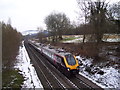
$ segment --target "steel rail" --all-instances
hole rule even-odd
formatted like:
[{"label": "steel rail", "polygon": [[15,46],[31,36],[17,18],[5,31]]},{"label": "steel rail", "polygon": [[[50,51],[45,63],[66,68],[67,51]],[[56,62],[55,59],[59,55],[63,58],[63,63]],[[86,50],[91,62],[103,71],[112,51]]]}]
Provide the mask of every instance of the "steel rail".
[{"label": "steel rail", "polygon": [[[44,77],[47,82],[48,87],[51,89],[53,89],[53,87],[45,75],[41,68],[35,60],[34,61],[35,65],[37,66]],[[27,47],[25,44],[25,46],[28,51],[29,52],[30,48],[27,44]],[[29,53],[29,54],[30,54],[31,53]]]},{"label": "steel rail", "polygon": [[[74,83],[70,81],[65,75],[62,74],[59,70],[57,70],[57,73],[62,74],[63,77],[64,77],[65,80],[64,81],[66,81],[68,83],[69,82],[70,85],[72,85],[70,86],[71,88],[79,89]],[[47,66],[49,64],[49,66],[51,66],[52,68],[56,69],[55,66],[53,64],[51,64],[49,60],[46,60],[46,58],[45,57],[43,57],[43,55],[40,54],[38,51],[39,54],[38,57],[42,58],[44,61],[46,61]],[[37,51],[36,48],[35,49]],[[55,73],[53,74],[54,75]],[[53,71],[52,71],[53,72]],[[62,77],[61,77],[62,78]],[[72,87],[71,86],[72,86]]]},{"label": "steel rail", "polygon": [[[48,71],[56,80],[58,84],[61,89],[65,89],[66,88],[55,76],[49,68],[48,70],[48,68],[41,59],[41,58],[38,57],[33,50],[29,47],[29,48],[32,52],[32,54],[34,54],[42,64],[43,65],[45,66]],[[54,89],[54,87],[50,84],[51,83],[47,80],[48,81],[52,89]],[[47,79],[47,77],[46,77],[44,73],[43,73],[46,78]],[[37,63],[37,62],[36,61],[36,63]]]},{"label": "steel rail", "polygon": [[[85,85],[91,89],[92,89],[105,90],[99,86],[88,79],[83,76],[79,75],[76,75],[76,78],[83,82]],[[84,83],[85,79],[87,80],[87,83]],[[85,78],[80,78],[83,77]]]},{"label": "steel rail", "polygon": [[[64,77],[66,77],[66,80],[69,81],[76,89],[86,88],[86,89],[91,89],[94,90],[97,87],[97,89],[103,90],[102,88],[98,87],[97,86],[93,87],[94,85],[92,84],[92,86],[84,81],[84,79],[82,79],[79,77],[79,75],[76,76],[75,77],[74,79],[67,78],[65,75]],[[45,64],[44,62],[41,60],[41,58],[45,60],[45,57],[42,56],[41,53],[38,52],[38,50],[34,46],[32,46],[34,48],[34,50],[36,50],[36,52],[38,52],[37,54],[35,54],[37,58],[41,61],[42,64],[44,64],[45,67],[47,67],[48,70],[54,76],[54,78],[58,80],[59,84],[62,84],[63,88],[67,88],[61,83],[53,73],[51,72],[51,70],[48,69],[48,67]],[[56,69],[48,60],[46,60],[48,64],[49,63],[51,67],[51,66]],[[58,72],[62,73],[59,70]],[[32,51],[34,53],[34,51]],[[38,54],[39,53],[39,55]],[[91,83],[92,83],[92,82]]]}]

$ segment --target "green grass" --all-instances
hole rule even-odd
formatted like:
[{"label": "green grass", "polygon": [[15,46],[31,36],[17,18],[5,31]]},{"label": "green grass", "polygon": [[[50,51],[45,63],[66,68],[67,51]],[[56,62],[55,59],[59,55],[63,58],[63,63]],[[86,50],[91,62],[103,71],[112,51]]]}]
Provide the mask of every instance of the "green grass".
[{"label": "green grass", "polygon": [[62,42],[63,41],[67,41],[77,39],[80,37],[70,37],[68,38],[63,38]]},{"label": "green grass", "polygon": [[2,88],[21,88],[22,83],[23,85],[24,78],[21,74],[20,75],[18,70],[6,70],[2,72]]}]

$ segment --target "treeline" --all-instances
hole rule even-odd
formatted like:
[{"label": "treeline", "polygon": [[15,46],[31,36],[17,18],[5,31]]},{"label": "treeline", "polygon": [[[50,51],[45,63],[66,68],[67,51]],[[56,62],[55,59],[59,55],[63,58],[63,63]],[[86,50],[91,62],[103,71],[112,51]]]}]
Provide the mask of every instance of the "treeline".
[{"label": "treeline", "polygon": [[52,13],[45,18],[45,23],[47,27],[47,29],[49,33],[52,38],[53,43],[54,42],[57,42],[58,40],[62,40],[62,35],[65,34],[68,29],[70,29],[70,21],[68,17],[63,13]]},{"label": "treeline", "polygon": [[16,58],[17,53],[18,55],[19,45],[20,45],[22,36],[21,33],[17,32],[17,30],[13,28],[10,24],[6,24],[3,22],[1,22],[2,26],[2,66],[3,70],[7,68],[11,68],[14,63],[14,62]]},{"label": "treeline", "polygon": [[[116,34],[120,34],[120,12],[119,8],[120,6],[120,2],[118,2],[114,4],[108,4],[110,3],[102,0],[93,1],[91,0],[77,0],[77,1],[79,8],[80,12],[83,12],[81,13],[80,14],[81,18],[84,18],[84,22],[79,25],[75,25],[75,24],[70,22],[69,18],[63,13],[56,13],[54,12],[49,15],[45,18],[45,23],[47,27],[49,34],[48,36],[50,36],[49,40],[53,39],[51,40],[54,42],[56,42],[62,39],[62,35],[73,35],[71,34],[78,35],[83,35],[83,42],[84,44],[87,35],[89,35],[89,41],[97,42],[98,43],[103,42],[102,39],[105,33],[106,34],[110,34],[114,33]],[[39,34],[40,42],[42,39],[40,38],[45,38],[45,35],[42,33]]]}]

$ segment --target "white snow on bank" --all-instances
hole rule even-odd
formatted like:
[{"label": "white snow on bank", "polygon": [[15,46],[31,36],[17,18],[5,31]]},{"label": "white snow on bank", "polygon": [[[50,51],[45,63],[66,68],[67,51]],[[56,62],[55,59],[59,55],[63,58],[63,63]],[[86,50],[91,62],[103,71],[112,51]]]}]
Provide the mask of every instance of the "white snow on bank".
[{"label": "white snow on bank", "polygon": [[[120,42],[120,38],[115,38],[117,39],[107,39],[107,42]],[[103,41],[104,41],[104,40],[103,39]]]},{"label": "white snow on bank", "polygon": [[36,73],[35,69],[31,63],[30,64],[30,59],[24,45],[21,47],[20,45],[19,54],[17,57],[17,62],[15,66],[15,68],[17,68],[22,72],[20,72],[25,78],[24,85],[23,83],[22,88],[43,88],[43,87]]},{"label": "white snow on bank", "polygon": [[78,73],[88,79],[94,83],[96,83],[99,87],[103,88],[107,88],[105,86],[101,85],[101,84],[96,82],[96,81],[91,78],[80,72]]},{"label": "white snow on bank", "polygon": [[106,87],[111,88],[119,88],[120,90],[120,73],[118,72],[119,71],[111,67],[107,68],[103,68],[102,70],[106,73],[102,75],[96,74],[91,78],[96,79],[96,81],[100,83],[105,85]]},{"label": "white snow on bank", "polygon": [[[90,80],[98,85],[103,88],[113,88],[120,89],[120,72],[116,69],[112,67],[106,67],[100,69],[105,73],[103,75],[97,74],[99,73],[91,74],[86,71],[85,70],[86,66],[90,66],[92,63],[92,59],[89,60],[89,59],[82,58],[81,56],[76,56],[77,59],[83,63],[83,64],[84,65],[80,66],[80,70],[79,74],[83,75],[84,76]],[[99,66],[98,68],[100,68]]]}]

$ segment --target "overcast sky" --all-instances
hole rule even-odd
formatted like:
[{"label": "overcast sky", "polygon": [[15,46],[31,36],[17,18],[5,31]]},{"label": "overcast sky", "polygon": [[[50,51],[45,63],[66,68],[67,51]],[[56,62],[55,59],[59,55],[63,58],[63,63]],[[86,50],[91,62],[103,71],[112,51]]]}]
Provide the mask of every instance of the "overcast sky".
[{"label": "overcast sky", "polygon": [[69,17],[71,21],[75,20],[78,14],[76,13],[77,9],[78,9],[76,0],[0,0],[0,21],[5,21],[3,22],[7,23],[9,18],[11,18],[11,22],[12,26],[16,28],[17,30],[21,32],[27,30],[36,30],[38,26],[39,27],[43,27],[45,30],[45,27],[44,20],[46,16],[48,16],[51,12],[55,11],[60,12],[64,12],[67,16],[68,17]]},{"label": "overcast sky", "polygon": [[5,21],[3,22],[7,23],[8,19],[11,18],[11,22],[12,26],[16,28],[17,30],[21,32],[27,30],[36,30],[38,26],[39,27],[44,27],[42,28],[46,29],[45,26],[44,21],[45,17],[49,15],[51,12],[55,11],[64,13],[69,17],[71,21],[73,21],[77,22],[78,14],[75,12],[78,12],[78,6],[76,0],[0,0],[0,21]]}]

